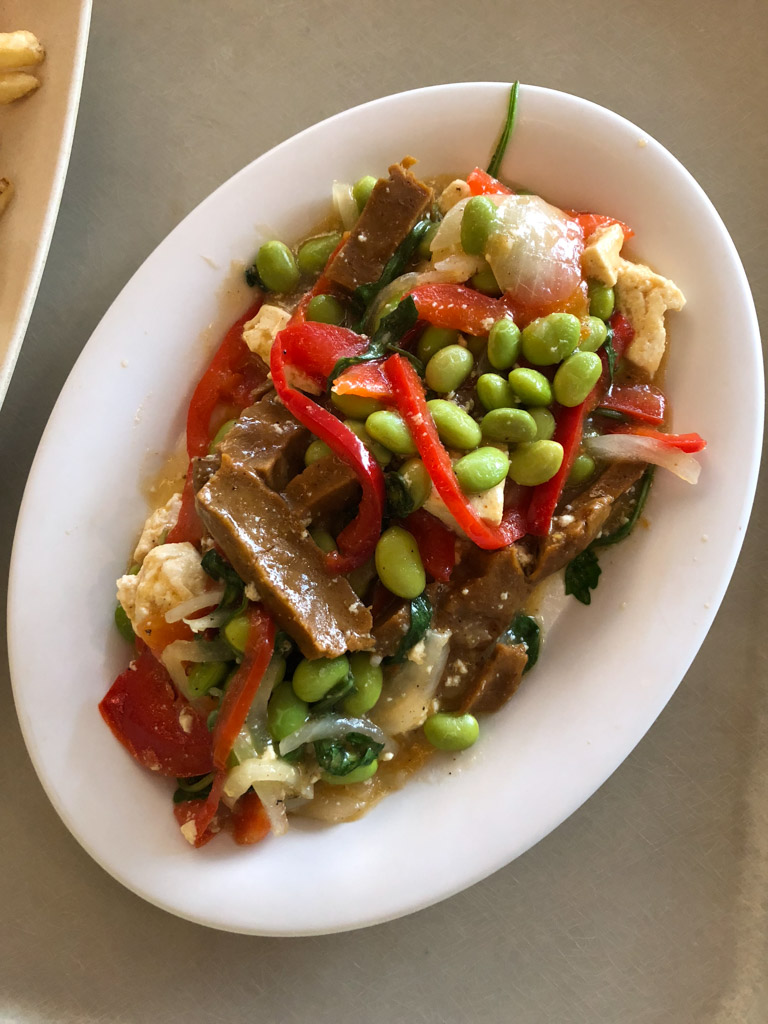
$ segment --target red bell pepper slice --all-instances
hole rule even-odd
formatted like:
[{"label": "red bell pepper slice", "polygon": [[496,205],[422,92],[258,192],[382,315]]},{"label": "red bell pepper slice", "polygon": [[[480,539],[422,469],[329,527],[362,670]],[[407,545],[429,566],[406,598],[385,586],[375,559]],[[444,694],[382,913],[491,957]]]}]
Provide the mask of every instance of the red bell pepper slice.
[{"label": "red bell pepper slice", "polygon": [[[347,573],[363,564],[372,556],[381,532],[381,526],[385,504],[385,488],[382,470],[374,458],[359,438],[334,415],[288,384],[286,376],[287,352],[283,339],[287,331],[300,332],[313,325],[290,325],[278,335],[271,352],[271,370],[276,390],[282,402],[291,414],[331,448],[338,457],[353,469],[361,485],[362,495],[357,516],[337,537],[338,550],[327,554],[326,565],[330,572]],[[300,347],[292,340],[293,351],[299,353]]]},{"label": "red bell pepper slice", "polygon": [[449,580],[456,561],[456,534],[424,509],[420,509],[406,517],[402,526],[415,537],[425,570],[433,579],[444,582]]},{"label": "red bell pepper slice", "polygon": [[512,190],[503,184],[498,180],[479,167],[476,167],[468,176],[466,180],[470,188],[471,194],[475,196],[497,194],[513,194]]},{"label": "red bell pepper slice", "polygon": [[508,306],[502,301],[485,295],[461,284],[440,283],[417,286],[410,294],[417,308],[420,318],[435,326],[461,331],[476,336],[486,336],[495,322],[509,314]]},{"label": "red bell pepper slice", "polygon": [[269,833],[271,826],[270,820],[258,795],[254,792],[248,791],[239,798],[232,811],[232,821],[233,837],[236,843],[243,845],[253,845],[264,839]]},{"label": "red bell pepper slice", "polygon": [[615,427],[610,428],[608,432],[614,434],[630,434],[648,437],[662,443],[667,447],[676,449],[682,452],[694,454],[700,452],[707,446],[707,442],[697,433],[693,432],[682,434],[670,434],[655,430],[649,427],[637,426],[616,425]]},{"label": "red bell pepper slice", "polygon": [[[152,654],[147,646],[139,641],[137,658],[115,681],[99,705],[100,713],[116,738],[141,765],[166,776],[187,777],[206,774],[213,769],[211,738],[203,714],[176,693],[167,670]],[[182,720],[189,730],[182,728]]]},{"label": "red bell pepper slice", "polygon": [[353,365],[345,370],[334,382],[332,391],[339,395],[348,394],[385,402],[391,399],[392,392],[390,382],[383,370],[381,362],[367,362]]},{"label": "red bell pepper slice", "polygon": [[584,419],[593,406],[592,395],[579,405],[571,408],[560,406],[555,414],[556,424],[553,440],[562,445],[564,453],[560,469],[550,480],[533,488],[529,507],[527,527],[528,532],[536,536],[546,536],[549,532],[554,512],[581,444]]},{"label": "red bell pepper slice", "polygon": [[187,801],[174,805],[174,815],[180,828],[189,822],[193,822],[195,827],[195,837],[191,844],[197,849],[205,845],[218,834],[222,826],[219,813],[220,801],[226,775],[225,771],[220,771],[215,774],[209,795],[204,799],[198,799]]},{"label": "red bell pepper slice", "polygon": [[494,550],[507,546],[525,534],[524,517],[519,509],[511,507],[506,510],[501,524],[495,528],[478,516],[458,484],[448,453],[439,438],[427,405],[422,383],[412,366],[398,354],[394,354],[383,365],[392,385],[394,403],[406,423],[438,493],[459,525],[473,542],[483,549]]},{"label": "red bell pepper slice", "polygon": [[659,389],[649,385],[612,385],[600,403],[600,407],[612,411],[652,424],[659,424],[664,421],[666,406],[666,400],[664,395]]},{"label": "red bell pepper slice", "polygon": [[168,533],[166,539],[166,543],[176,543],[189,542],[198,545],[204,534],[203,526],[196,512],[192,462],[190,461],[182,494],[181,504],[177,521]]},{"label": "red bell pepper slice", "polygon": [[368,346],[368,339],[347,328],[322,323],[305,321],[290,324],[280,332],[280,344],[285,364],[290,367],[294,367],[321,389],[325,387],[327,379],[336,364],[340,359],[361,354]]},{"label": "red bell pepper slice", "polygon": [[274,621],[260,605],[252,605],[248,613],[249,627],[244,658],[236,674],[228,683],[215,724],[213,734],[213,762],[218,769],[225,768],[234,743],[242,727],[267,667],[272,657],[275,634]]},{"label": "red bell pepper slice", "polygon": [[597,230],[602,227],[613,224],[619,224],[623,231],[625,240],[632,238],[635,234],[632,228],[623,222],[610,216],[586,212],[580,212],[572,211],[564,211],[580,225],[583,231],[586,240]]},{"label": "red bell pepper slice", "polygon": [[611,317],[608,322],[609,326],[612,331],[612,345],[618,361],[623,357],[634,338],[635,332],[633,327],[627,317],[617,311]]}]

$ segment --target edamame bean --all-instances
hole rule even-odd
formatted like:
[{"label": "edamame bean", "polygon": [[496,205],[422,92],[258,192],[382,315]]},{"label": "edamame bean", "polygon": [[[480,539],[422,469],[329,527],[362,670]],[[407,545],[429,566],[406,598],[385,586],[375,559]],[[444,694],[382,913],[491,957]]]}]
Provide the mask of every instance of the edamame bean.
[{"label": "edamame bean", "polygon": [[315,527],[309,530],[310,535],[315,544],[325,553],[329,553],[337,550],[336,541],[330,532],[320,527]]},{"label": "edamame bean", "polygon": [[215,454],[217,445],[221,442],[229,431],[235,424],[236,420],[232,419],[227,421],[219,428],[211,442],[209,448],[209,454]]},{"label": "edamame bean", "polygon": [[354,680],[354,691],[341,701],[341,706],[344,712],[355,717],[359,717],[365,714],[375,706],[381,696],[383,681],[383,672],[381,666],[372,664],[370,656],[362,651],[349,655],[350,666]]},{"label": "edamame bean", "polygon": [[297,263],[300,271],[305,274],[310,275],[322,273],[331,255],[341,241],[341,233],[333,232],[307,240],[300,246],[297,256]]},{"label": "edamame bean", "polygon": [[441,394],[446,394],[457,390],[470,374],[474,365],[474,359],[468,349],[456,344],[440,349],[427,363],[425,371],[425,379],[428,387]]},{"label": "edamame bean", "polygon": [[530,322],[522,331],[522,351],[528,361],[537,365],[554,365],[572,353],[579,343],[581,327],[579,320],[573,315],[568,313],[553,313]]},{"label": "edamame bean", "polygon": [[510,372],[508,379],[509,384],[514,394],[525,404],[533,406],[546,406],[552,403],[552,392],[549,380],[538,371],[524,367],[519,367]]},{"label": "edamame bean", "polygon": [[220,661],[193,664],[187,676],[187,688],[190,698],[195,699],[203,696],[214,686],[218,687],[223,683],[231,667],[231,663]]},{"label": "edamame bean", "polygon": [[446,751],[460,751],[471,747],[477,740],[479,736],[479,725],[476,718],[470,714],[451,714],[444,712],[439,712],[427,718],[424,724],[424,734],[429,743],[438,749]]},{"label": "edamame bean", "polygon": [[381,410],[373,413],[366,419],[365,424],[366,431],[370,437],[390,451],[398,455],[411,456],[415,455],[418,450],[406,424],[398,412],[391,410]]},{"label": "edamame bean", "polygon": [[430,325],[424,331],[419,340],[417,347],[417,357],[425,364],[440,350],[450,345],[456,345],[459,336],[457,331]]},{"label": "edamame bean", "polygon": [[365,423],[355,419],[345,419],[345,424],[365,445],[373,455],[379,464],[383,466],[388,465],[392,458],[392,453],[370,437],[365,427]]},{"label": "edamame bean", "polygon": [[369,333],[372,334],[378,329],[383,319],[395,310],[403,297],[399,295],[395,295],[386,301],[378,310],[372,319]]},{"label": "edamame bean", "polygon": [[487,411],[514,406],[516,401],[515,396],[507,380],[498,374],[486,373],[479,377],[476,384],[476,389],[479,401]]},{"label": "edamame bean", "polygon": [[596,468],[594,460],[590,456],[583,454],[579,454],[575,459],[568,477],[567,483],[570,485],[576,485],[584,482],[590,478],[594,473]]},{"label": "edamame bean", "polygon": [[352,187],[352,195],[361,213],[370,198],[372,192],[377,183],[377,178],[371,175],[367,175],[359,179]]},{"label": "edamame bean", "polygon": [[428,260],[431,256],[431,243],[440,227],[438,223],[431,224],[422,237],[417,248],[417,255],[420,260]]},{"label": "edamame bean", "polygon": [[606,341],[608,329],[604,321],[594,316],[587,317],[588,334],[580,339],[579,350],[587,352],[597,352]]},{"label": "edamame bean", "polygon": [[373,399],[351,394],[338,395],[331,390],[331,402],[344,416],[363,421],[373,413],[383,409],[381,403]]},{"label": "edamame bean", "polygon": [[541,407],[533,407],[527,410],[534,420],[537,428],[536,440],[548,440],[552,438],[554,434],[556,425],[555,418],[549,409]]},{"label": "edamame bean", "polygon": [[348,659],[344,654],[335,658],[322,658],[311,660],[303,659],[297,666],[294,673],[292,684],[294,692],[301,700],[311,703],[322,699],[332,689],[346,678],[350,668]]},{"label": "edamame bean", "polygon": [[565,360],[558,369],[555,375],[553,383],[553,390],[556,400],[562,405],[569,407],[577,406],[585,400],[599,379],[602,371],[602,363],[599,356],[595,353],[589,352],[576,352]]},{"label": "edamame bean", "polygon": [[307,305],[306,316],[307,321],[336,325],[343,325],[345,318],[345,311],[341,302],[332,295],[320,294],[312,297]]},{"label": "edamame bean", "polygon": [[469,414],[454,403],[443,399],[435,399],[426,403],[431,414],[440,438],[447,447],[463,450],[469,450],[477,447],[482,439],[482,432],[480,426]]},{"label": "edamame bean", "polygon": [[123,639],[130,643],[134,643],[135,635],[130,619],[121,604],[117,603],[115,610],[114,617],[115,625]]},{"label": "edamame bean", "polygon": [[231,647],[239,654],[243,654],[246,647],[250,624],[247,614],[241,614],[230,620],[223,628],[224,637]]},{"label": "edamame bean", "polygon": [[500,408],[487,413],[481,422],[481,428],[484,438],[491,440],[512,443],[531,441],[535,439],[537,431],[536,423],[530,413],[522,409],[516,408]]},{"label": "edamame bean", "polygon": [[423,591],[426,584],[425,573],[417,543],[413,535],[401,527],[394,526],[388,528],[380,537],[375,550],[375,561],[377,573],[382,584],[395,595],[409,600],[419,596]]},{"label": "edamame bean", "polygon": [[509,456],[510,465],[509,476],[515,483],[525,486],[536,486],[552,478],[559,471],[563,458],[563,448],[559,443],[551,440],[538,440],[525,444],[519,445]]},{"label": "edamame bean", "polygon": [[378,768],[378,760],[375,759],[367,765],[362,766],[355,769],[343,776],[333,775],[323,770],[321,775],[322,781],[332,785],[348,785],[369,780],[375,774]]},{"label": "edamame bean", "polygon": [[460,231],[461,245],[464,251],[470,255],[483,255],[488,237],[492,233],[497,217],[495,205],[486,196],[476,196],[468,200],[463,212]]},{"label": "edamame bean", "polygon": [[292,683],[286,680],[277,685],[270,696],[267,712],[268,724],[271,736],[275,742],[279,742],[300,728],[307,720],[309,716],[308,704],[296,695]]},{"label": "edamame bean", "polygon": [[305,452],[304,459],[305,466],[309,466],[318,461],[332,454],[331,448],[323,441],[316,439],[309,444]]},{"label": "edamame bean", "polygon": [[501,294],[501,290],[495,277],[490,267],[480,271],[470,279],[470,284],[478,291],[489,296],[497,297]]},{"label": "edamame bean", "polygon": [[291,251],[284,243],[275,240],[264,243],[260,248],[256,257],[256,265],[259,276],[264,285],[268,290],[278,293],[284,293],[291,292],[298,283],[300,275],[298,267]]},{"label": "edamame bean", "polygon": [[521,342],[521,333],[514,321],[509,318],[503,318],[495,323],[489,332],[487,353],[489,361],[495,369],[508,370],[514,365],[518,358]]},{"label": "edamame bean", "polygon": [[605,321],[610,318],[614,310],[615,302],[614,289],[605,285],[597,280],[592,279],[587,282],[589,301],[589,307],[590,315],[597,317]]},{"label": "edamame bean", "polygon": [[461,337],[463,337],[467,348],[472,354],[475,359],[479,359],[485,352],[487,345],[487,339],[480,336],[466,334]]},{"label": "edamame bean", "polygon": [[412,458],[405,462],[399,469],[399,474],[405,482],[414,507],[414,511],[422,507],[431,493],[432,483],[428,470],[420,458]]},{"label": "edamame bean", "polygon": [[454,463],[453,468],[460,486],[467,495],[486,491],[500,483],[507,475],[509,468],[509,459],[505,453],[494,447],[481,447],[467,454]]}]

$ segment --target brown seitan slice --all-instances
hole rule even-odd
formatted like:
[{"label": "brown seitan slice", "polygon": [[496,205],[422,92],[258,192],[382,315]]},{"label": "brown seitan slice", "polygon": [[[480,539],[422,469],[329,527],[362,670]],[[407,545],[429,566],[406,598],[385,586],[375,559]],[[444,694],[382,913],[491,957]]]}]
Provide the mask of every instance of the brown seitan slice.
[{"label": "brown seitan slice", "polygon": [[462,713],[490,713],[498,711],[511,697],[519,686],[528,658],[524,644],[511,645],[496,643],[491,652],[481,662],[477,670],[464,690],[461,701],[457,709]]},{"label": "brown seitan slice", "polygon": [[209,456],[193,457],[192,462],[192,476],[194,492],[197,493],[218,469],[220,468],[221,462],[220,456],[216,455],[207,455]]},{"label": "brown seitan slice", "polygon": [[343,577],[332,577],[326,572],[323,554],[291,511],[284,498],[269,488],[259,475],[255,475],[223,454],[221,467],[197,494],[197,510],[206,528],[244,581],[255,586],[261,599],[279,624],[297,643],[306,658],[335,657],[349,650],[366,650],[373,646],[371,615]]},{"label": "brown seitan slice", "polygon": [[295,515],[300,519],[309,523],[328,518],[336,522],[352,507],[357,507],[361,497],[361,488],[355,472],[333,454],[314,462],[292,479],[285,489],[285,496]]},{"label": "brown seitan slice", "polygon": [[611,465],[592,484],[569,503],[554,517],[552,530],[548,536],[542,539],[535,564],[530,576],[531,583],[536,583],[565,566],[594,540],[610,516],[616,500],[628,491],[641,477],[646,467],[645,463],[618,462]]},{"label": "brown seitan slice", "polygon": [[327,271],[329,279],[351,291],[363,284],[369,284],[378,280],[388,261],[431,204],[433,196],[432,189],[421,182],[401,163],[389,167],[390,178],[378,181],[364,209],[347,240]]},{"label": "brown seitan slice", "polygon": [[311,435],[285,408],[273,390],[255,404],[246,408],[218,446],[218,450],[222,457],[227,456],[233,464],[261,477],[268,486],[275,490],[283,490],[289,481],[302,467],[304,454]]},{"label": "brown seitan slice", "polygon": [[411,616],[410,605],[407,601],[390,594],[388,599],[377,608],[375,601],[372,633],[376,643],[376,652],[383,657],[389,657],[396,653],[411,624]]}]

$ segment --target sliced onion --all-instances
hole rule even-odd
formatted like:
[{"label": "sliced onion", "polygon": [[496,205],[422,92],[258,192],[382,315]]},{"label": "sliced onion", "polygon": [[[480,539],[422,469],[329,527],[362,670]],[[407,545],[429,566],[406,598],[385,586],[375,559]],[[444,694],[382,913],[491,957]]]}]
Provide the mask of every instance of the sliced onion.
[{"label": "sliced onion", "polygon": [[264,750],[270,739],[270,735],[267,722],[267,710],[268,702],[275,687],[284,678],[286,667],[285,659],[280,655],[274,655],[269,664],[260,683],[246,719],[246,726],[249,730],[254,744],[257,750]]},{"label": "sliced onion", "polygon": [[218,604],[224,596],[224,587],[218,587],[194,596],[170,609],[165,615],[166,623],[174,623],[190,616],[195,612]]},{"label": "sliced onion", "polygon": [[410,272],[395,279],[383,288],[376,297],[366,316],[366,326],[370,328],[374,324],[379,313],[389,301],[395,298],[400,298],[415,287],[419,282],[420,275]]},{"label": "sliced onion", "polygon": [[168,645],[162,652],[161,659],[168,671],[175,686],[188,699],[192,698],[187,689],[187,676],[183,663],[200,663],[216,661],[228,661],[232,659],[232,649],[223,641],[215,641],[208,643],[202,643],[196,640],[187,641],[183,640],[177,640]]},{"label": "sliced onion", "polygon": [[359,217],[359,211],[352,192],[352,187],[347,183],[335,181],[332,187],[332,199],[335,210],[341,220],[345,230],[351,230]]},{"label": "sliced onion", "polygon": [[[461,225],[464,209],[472,197],[468,197],[461,200],[450,209],[443,219],[430,245],[433,262],[437,263],[451,255],[463,254],[461,243]],[[507,196],[503,194],[486,196],[495,205],[499,206]]]},{"label": "sliced onion", "polygon": [[182,620],[189,626],[193,633],[201,633],[208,629],[219,628],[225,624],[232,613],[232,609],[220,609],[218,608],[207,615],[194,618],[188,618],[186,617]]},{"label": "sliced onion", "polygon": [[443,258],[433,265],[432,269],[418,274],[418,284],[439,283],[463,283],[483,268],[487,264],[483,257],[475,256],[470,256],[463,253],[456,253]]},{"label": "sliced onion", "polygon": [[263,782],[253,786],[269,819],[272,834],[277,837],[283,835],[288,829],[288,820],[286,810],[286,789],[283,784],[272,782]]},{"label": "sliced onion", "polygon": [[277,783],[296,794],[303,795],[307,785],[306,775],[297,767],[273,756],[271,757],[259,757],[248,759],[228,772],[223,789],[222,797],[230,808],[250,787],[265,783]]},{"label": "sliced onion", "polygon": [[498,229],[493,232],[487,242],[485,254],[502,291],[523,302],[541,304],[565,299],[573,293],[581,282],[581,257],[584,245],[582,230],[578,223],[537,196],[527,195],[504,196],[498,207]]},{"label": "sliced onion", "polygon": [[423,724],[430,712],[432,702],[445,669],[449,653],[450,631],[428,630],[420,644],[413,648],[404,662],[392,671],[388,678],[384,693],[372,714],[378,724],[391,734],[398,735],[409,732]]},{"label": "sliced onion", "polygon": [[397,745],[377,726],[367,719],[344,717],[329,714],[306,722],[302,727],[283,739],[278,747],[282,757],[307,743],[323,739],[340,740],[350,733],[358,733],[384,745],[384,752],[397,751]]},{"label": "sliced onion", "polygon": [[612,461],[636,461],[647,462],[667,469],[686,482],[693,484],[697,483],[700,473],[700,464],[694,456],[680,451],[654,438],[638,435],[618,433],[586,438],[584,443],[585,449],[591,454]]}]

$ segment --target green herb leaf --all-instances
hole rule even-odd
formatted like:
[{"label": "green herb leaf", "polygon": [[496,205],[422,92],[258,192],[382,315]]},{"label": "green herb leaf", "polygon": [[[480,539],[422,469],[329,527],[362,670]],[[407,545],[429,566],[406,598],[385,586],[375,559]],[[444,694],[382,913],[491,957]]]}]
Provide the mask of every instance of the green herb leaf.
[{"label": "green herb leaf", "polygon": [[628,521],[611,534],[598,537],[589,546],[593,548],[612,545],[626,539],[633,530],[646,504],[654,478],[655,466],[648,466],[643,475],[639,484],[636,501],[631,515]]},{"label": "green herb leaf", "polygon": [[503,129],[495,150],[487,169],[488,174],[498,178],[505,152],[509,143],[514,126],[519,89],[519,81],[515,81],[512,86],[510,92],[506,117]]},{"label": "green herb leaf", "polygon": [[207,798],[210,792],[213,779],[213,772],[202,776],[196,776],[188,778],[177,778],[178,787],[173,794],[173,803],[176,804],[192,800],[203,799]]},{"label": "green herb leaf", "polygon": [[314,746],[317,759],[319,766],[331,775],[344,776],[358,768],[366,766],[374,761],[383,747],[382,743],[377,743],[367,736],[357,733],[350,733],[340,741],[333,741],[328,739],[315,741]]},{"label": "green herb leaf", "polygon": [[591,602],[591,591],[597,587],[601,571],[596,554],[589,546],[574,558],[567,566],[565,570],[565,594],[574,596],[582,603],[588,606]]},{"label": "green herb leaf", "polygon": [[400,474],[395,472],[385,473],[386,507],[386,514],[389,518],[398,519],[405,518],[414,511],[414,502],[406,483]]},{"label": "green herb leaf", "polygon": [[408,651],[422,639],[430,625],[433,612],[432,606],[426,596],[423,594],[411,601],[411,618],[408,630],[402,639],[395,654],[384,660],[389,664],[395,664],[402,663],[405,659]]},{"label": "green herb leaf", "polygon": [[533,668],[539,658],[541,642],[541,630],[535,619],[523,613],[518,613],[509,628],[500,638],[499,643],[513,645],[522,644],[526,649],[528,659],[524,669],[524,673]]},{"label": "green herb leaf", "polygon": [[240,610],[244,610],[245,599],[244,594],[245,584],[230,564],[221,557],[215,549],[211,549],[202,557],[201,566],[205,572],[215,580],[225,582],[225,591],[218,608],[226,608],[238,603],[243,606]]},{"label": "green herb leaf", "polygon": [[354,690],[354,678],[351,672],[342,680],[337,684],[319,701],[313,704],[312,708],[313,712],[321,712],[326,711],[336,706],[340,701]]},{"label": "green herb leaf", "polygon": [[254,263],[247,267],[244,273],[246,284],[250,287],[257,287],[263,291],[267,291],[260,277],[256,264]]},{"label": "green herb leaf", "polygon": [[613,344],[613,329],[609,327],[607,338],[604,344],[604,349],[606,353],[608,361],[609,374],[611,383],[613,383],[615,374],[615,369],[617,360],[617,356]]},{"label": "green herb leaf", "polygon": [[352,365],[382,359],[391,351],[398,351],[412,362],[417,372],[422,374],[424,370],[423,364],[413,354],[397,348],[397,343],[418,321],[418,312],[412,297],[406,296],[393,311],[384,318],[371,339],[368,347],[365,352],[358,356],[342,358],[335,365],[328,378],[329,389],[342,373]]},{"label": "green herb leaf", "polygon": [[404,273],[406,267],[413,257],[421,240],[429,229],[432,222],[428,217],[417,223],[398,247],[385,266],[377,282],[358,286],[354,294],[354,298],[367,309],[379,293],[389,284]]}]

